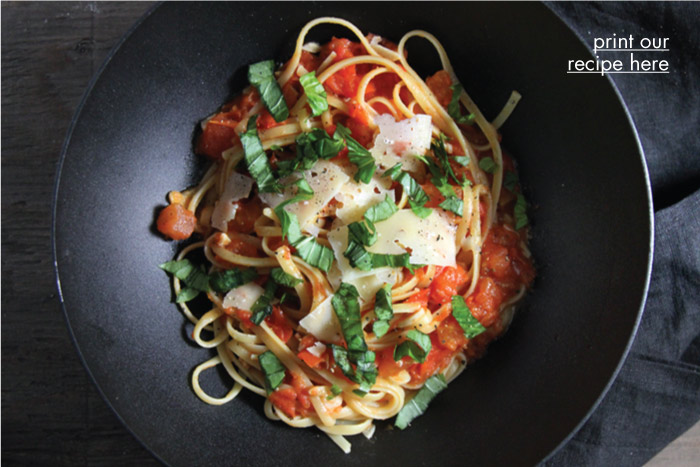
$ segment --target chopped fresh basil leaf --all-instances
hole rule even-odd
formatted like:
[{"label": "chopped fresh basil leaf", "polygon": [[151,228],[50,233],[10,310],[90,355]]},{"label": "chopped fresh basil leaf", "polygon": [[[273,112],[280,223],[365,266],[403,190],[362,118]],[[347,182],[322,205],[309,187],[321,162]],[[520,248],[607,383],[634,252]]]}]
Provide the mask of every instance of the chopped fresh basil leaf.
[{"label": "chopped fresh basil leaf", "polygon": [[323,128],[315,128],[307,133],[301,133],[295,140],[297,149],[297,153],[295,159],[287,161],[282,161],[278,162],[279,176],[282,177],[290,174],[298,170],[308,170],[315,164],[318,159],[329,159],[335,157],[345,144],[342,139],[331,138]]},{"label": "chopped fresh basil leaf", "polygon": [[466,337],[470,339],[484,332],[486,329],[473,315],[467,305],[463,297],[459,295],[452,296],[452,314],[455,318],[463,330]]},{"label": "chopped fresh basil leaf", "polygon": [[460,216],[462,216],[464,208],[464,204],[462,199],[460,199],[455,196],[450,196],[452,197],[447,197],[444,201],[439,204],[439,207],[452,212]]},{"label": "chopped fresh basil leaf", "polygon": [[381,337],[387,333],[390,327],[390,325],[389,321],[383,320],[378,320],[373,323],[373,325],[372,329],[376,337]]},{"label": "chopped fresh basil leaf", "polygon": [[[345,376],[360,385],[360,389],[353,391],[358,395],[363,396],[370,390],[372,385],[376,382],[377,370],[375,363],[375,356],[374,352],[368,350],[362,351],[349,351],[345,348],[331,343],[331,347],[334,360]],[[356,363],[356,369],[352,367],[351,362]]]},{"label": "chopped fresh basil leaf", "polygon": [[403,406],[396,418],[394,425],[398,428],[403,430],[416,418],[424,413],[430,403],[435,397],[439,393],[447,387],[446,381],[443,375],[439,374],[431,377],[427,380],[424,385],[413,398]]},{"label": "chopped fresh basil leaf", "polygon": [[203,292],[207,292],[209,288],[208,283],[209,279],[207,275],[204,271],[203,266],[197,267],[187,259],[176,261],[170,261],[158,266],[162,269],[172,274],[179,279],[184,282],[187,287]]},{"label": "chopped fresh basil leaf", "polygon": [[176,296],[176,303],[184,303],[189,301],[196,297],[201,292],[207,292],[209,289],[209,277],[204,270],[203,266],[197,267],[192,262],[187,259],[170,261],[160,265],[160,268],[172,274],[183,282],[184,286]]},{"label": "chopped fresh basil leaf", "polygon": [[426,218],[431,214],[432,210],[431,208],[427,208],[417,203],[410,199],[409,200],[409,204],[414,214],[422,219]]},{"label": "chopped fresh basil leaf", "polygon": [[333,384],[330,389],[331,394],[328,395],[326,399],[331,400],[342,393],[342,389],[337,385]]},{"label": "chopped fresh basil leaf", "polygon": [[346,249],[344,255],[348,260],[351,266],[364,271],[368,271],[372,269],[373,255],[367,251],[361,244],[354,241],[349,241]]},{"label": "chopped fresh basil leaf", "polygon": [[434,140],[431,144],[431,148],[435,156],[440,162],[441,167],[445,174],[451,178],[455,183],[459,184],[460,182],[452,168],[449,161],[449,157],[447,153],[446,149],[444,145],[444,137],[441,135],[438,139]]},{"label": "chopped fresh basil leaf", "polygon": [[397,267],[405,267],[412,271],[415,266],[410,263],[410,255],[407,253],[394,255],[390,254],[380,254],[368,252],[360,243],[350,240],[344,254],[352,267],[364,271],[368,271],[375,268],[388,267],[396,268]]},{"label": "chopped fresh basil leaf", "polygon": [[303,177],[292,184],[297,186],[297,196],[303,195],[303,199],[310,199],[314,194],[313,190],[307,181]]},{"label": "chopped fresh basil leaf", "polygon": [[398,175],[401,171],[402,163],[397,163],[382,174],[382,177],[390,177],[390,178],[395,180]]},{"label": "chopped fresh basil leaf", "polygon": [[386,220],[399,210],[396,205],[387,194],[384,200],[368,208],[364,214],[364,218],[370,222],[374,223]]},{"label": "chopped fresh basil leaf", "polygon": [[[334,359],[346,376],[360,385],[360,391],[367,393],[376,380],[377,370],[375,363],[375,353],[367,349],[361,322],[359,295],[355,287],[346,283],[342,283],[331,300],[331,304],[340,324],[344,339],[347,345],[347,349],[332,344]],[[350,362],[356,363],[356,370],[352,369]]]},{"label": "chopped fresh basil leaf", "polygon": [[259,138],[256,125],[257,115],[249,118],[246,132],[241,133],[240,138],[244,150],[246,166],[249,172],[256,182],[260,192],[281,192],[281,187],[274,176],[266,154]]},{"label": "chopped fresh basil leaf", "polygon": [[291,245],[300,241],[303,239],[297,216],[285,210],[284,206],[289,203],[282,203],[273,209],[279,219],[282,231],[282,239],[287,238]]},{"label": "chopped fresh basil leaf", "polygon": [[504,181],[503,183],[505,188],[512,192],[514,191],[516,185],[518,184],[519,180],[518,176],[516,172],[506,171],[504,175]]},{"label": "chopped fresh basil leaf", "polygon": [[356,363],[356,377],[355,382],[360,383],[359,394],[356,390],[352,391],[361,396],[368,392],[376,381],[376,379],[378,372],[375,362],[376,357],[374,352],[369,350],[359,352],[355,351],[349,351],[349,358]]},{"label": "chopped fresh basil leaf", "polygon": [[359,168],[354,177],[355,181],[361,182],[366,184],[372,179],[373,175],[376,170],[376,166],[374,158],[371,153],[358,142],[350,136],[351,134],[349,129],[338,123],[334,134],[334,138],[339,139],[344,139],[348,149],[348,159]]},{"label": "chopped fresh basil leaf", "polygon": [[271,270],[270,274],[273,280],[279,284],[283,286],[293,288],[300,284],[304,282],[303,279],[299,279],[284,271],[282,268],[278,267]]},{"label": "chopped fresh basil leaf", "polygon": [[268,394],[272,393],[282,382],[285,377],[285,368],[280,361],[272,351],[269,350],[259,355],[258,360],[264,374],[266,390]]},{"label": "chopped fresh basil leaf", "polygon": [[429,170],[433,176],[431,179],[432,183],[445,198],[456,197],[456,193],[453,187],[449,183],[447,177],[437,163],[430,158],[422,156],[416,156],[428,166]]},{"label": "chopped fresh basil leaf", "polygon": [[522,194],[518,194],[514,208],[514,212],[515,220],[516,221],[515,225],[516,231],[528,225],[527,208],[527,204],[523,195]]},{"label": "chopped fresh basil leaf", "polygon": [[175,260],[169,261],[158,266],[167,272],[172,274],[176,277],[181,280],[185,280],[190,273],[195,267],[187,258],[182,260]]},{"label": "chopped fresh basil leaf", "polygon": [[401,343],[395,347],[393,357],[396,362],[405,356],[409,356],[415,361],[419,363],[424,363],[432,347],[432,344],[429,336],[416,330],[411,330],[406,334],[407,340]]},{"label": "chopped fresh basil leaf", "polygon": [[271,303],[274,298],[274,295],[277,289],[277,282],[272,278],[267,281],[263,295],[260,296],[252,306],[251,309],[252,314],[250,319],[254,324],[259,325],[266,317],[271,315],[273,310]]},{"label": "chopped fresh basil leaf", "polygon": [[353,285],[346,283],[341,283],[339,288],[333,296],[331,300],[332,307],[339,321],[343,335],[347,344],[348,351],[363,351],[367,350],[361,323],[359,296],[357,289]]},{"label": "chopped fresh basil leaf", "polygon": [[215,291],[221,293],[225,293],[231,290],[254,280],[258,276],[255,268],[241,269],[236,268],[212,273],[209,277],[209,286]]},{"label": "chopped fresh basil leaf", "polygon": [[309,264],[320,269],[325,272],[329,271],[334,260],[334,255],[333,250],[319,243],[312,237],[305,237],[300,241],[292,245],[297,249],[297,255]]},{"label": "chopped fresh basil leaf", "polygon": [[331,344],[332,355],[335,362],[344,374],[350,378],[354,378],[354,370],[351,365],[349,359],[348,351],[344,347],[333,344]]},{"label": "chopped fresh basil leaf", "polygon": [[361,221],[354,222],[348,225],[348,238],[349,242],[355,242],[367,246],[373,245],[378,240],[378,234],[372,222],[367,220]]},{"label": "chopped fresh basil leaf", "polygon": [[267,317],[271,315],[273,310],[271,305],[267,305],[260,308],[251,315],[250,320],[253,324],[258,325]]},{"label": "chopped fresh basil leaf", "polygon": [[318,80],[314,71],[313,71],[301,76],[299,80],[307,97],[307,100],[312,111],[312,116],[318,116],[328,109],[327,94],[322,84]]},{"label": "chopped fresh basil leaf", "polygon": [[372,254],[372,268],[386,267],[390,267],[394,268],[399,267],[405,267],[412,271],[415,266],[410,263],[410,256],[408,252],[403,254],[398,254],[394,255],[390,254]]},{"label": "chopped fresh basil leaf", "polygon": [[288,118],[289,112],[281,89],[274,75],[275,66],[273,60],[267,60],[250,65],[248,69],[248,79],[251,84],[255,86],[258,91],[265,106],[273,117],[276,122],[280,122]]},{"label": "chopped fresh basil leaf", "polygon": [[194,288],[190,287],[185,287],[180,290],[176,297],[176,303],[184,303],[189,301],[193,299],[199,295],[200,291]]},{"label": "chopped fresh basil leaf", "polygon": [[429,200],[429,198],[425,192],[415,179],[406,172],[402,172],[394,178],[401,184],[409,199],[409,204],[414,214],[421,218],[425,218],[429,216],[432,211],[430,208],[425,208],[424,206]]},{"label": "chopped fresh basil leaf", "polygon": [[497,165],[493,159],[493,158],[489,157],[485,157],[479,161],[479,167],[487,173],[491,174],[495,172],[498,166]]},{"label": "chopped fresh basil leaf", "polygon": [[349,160],[359,168],[354,176],[355,181],[364,183],[366,184],[370,182],[376,170],[376,166],[374,158],[368,151],[367,154],[361,154],[349,152],[348,155]]},{"label": "chopped fresh basil leaf", "polygon": [[378,320],[390,320],[393,316],[393,312],[391,290],[391,284],[386,284],[378,290],[375,295],[375,305],[374,312]]},{"label": "chopped fresh basil leaf", "polygon": [[281,151],[283,148],[279,145],[273,145],[268,148],[272,151]]},{"label": "chopped fresh basil leaf", "polygon": [[429,201],[429,197],[422,188],[410,174],[406,172],[402,172],[394,179],[400,183],[410,199],[414,201],[417,205],[422,206]]},{"label": "chopped fresh basil leaf", "polygon": [[283,209],[286,202],[277,206],[274,210],[280,220],[282,230],[283,238],[287,238],[292,246],[296,247],[296,254],[309,264],[326,272],[330,269],[334,259],[333,250],[320,244],[312,237],[303,236],[296,215],[290,213]]},{"label": "chopped fresh basil leaf", "polygon": [[475,114],[462,115],[459,103],[460,96],[462,92],[462,86],[458,83],[455,84],[449,87],[453,90],[453,94],[450,102],[447,107],[448,113],[457,123],[466,124],[472,125],[475,118]]},{"label": "chopped fresh basil leaf", "polygon": [[390,321],[393,317],[393,311],[391,293],[391,284],[386,284],[378,290],[375,296],[375,302],[374,311],[377,319],[373,324],[373,331],[376,337],[381,337],[388,332],[390,325]]},{"label": "chopped fresh basil leaf", "polygon": [[468,165],[470,161],[470,158],[467,156],[454,156],[453,159],[460,165],[464,167]]}]

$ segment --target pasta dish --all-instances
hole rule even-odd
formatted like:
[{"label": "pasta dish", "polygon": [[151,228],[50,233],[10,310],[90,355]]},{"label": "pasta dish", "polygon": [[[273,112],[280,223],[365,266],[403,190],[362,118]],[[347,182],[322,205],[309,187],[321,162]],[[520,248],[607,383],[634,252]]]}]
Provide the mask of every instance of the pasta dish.
[{"label": "pasta dish", "polygon": [[[196,187],[168,193],[169,205],[158,214],[157,229],[172,240],[187,240],[176,258],[160,266],[172,275],[176,302],[194,326],[192,337],[201,347],[215,349],[216,355],[194,368],[191,384],[196,395],[209,405],[230,403],[244,388],[265,398],[264,413],[293,427],[318,427],[346,452],[351,452],[347,436],[373,434],[376,420],[394,419],[395,426],[402,430],[424,412],[435,396],[509,326],[514,309],[534,280],[534,270],[527,244],[528,228],[527,209],[513,160],[501,149],[499,129],[521,98],[515,91],[495,120],[488,121],[462,87],[440,42],[427,31],[411,31],[395,43],[374,34],[366,35],[346,20],[328,17],[312,20],[300,31],[292,57],[279,68],[269,59],[248,66],[248,88],[202,122],[194,151],[211,159],[211,166]],[[411,37],[430,41],[439,56],[443,68],[423,80],[409,64],[406,44]],[[221,398],[210,395],[200,386],[200,374],[221,364],[231,379],[231,390]],[[310,29],[325,22],[346,27],[352,40],[335,37],[323,45],[305,40]]]}]

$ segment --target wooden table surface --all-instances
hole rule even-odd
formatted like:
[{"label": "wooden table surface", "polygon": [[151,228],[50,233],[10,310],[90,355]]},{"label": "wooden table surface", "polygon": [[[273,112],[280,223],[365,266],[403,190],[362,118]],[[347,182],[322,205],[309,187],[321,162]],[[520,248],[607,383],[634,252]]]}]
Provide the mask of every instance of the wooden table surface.
[{"label": "wooden table surface", "polygon": [[[118,3],[2,2],[2,395],[2,460],[8,465],[112,465],[119,464],[154,465],[158,464],[120,423],[101,398],[81,364],[66,327],[55,285],[50,236],[56,166],[67,129],[89,81],[111,49],[138,18],[152,6],[150,2]],[[700,422],[658,455],[648,465],[698,465],[700,457]]]}]

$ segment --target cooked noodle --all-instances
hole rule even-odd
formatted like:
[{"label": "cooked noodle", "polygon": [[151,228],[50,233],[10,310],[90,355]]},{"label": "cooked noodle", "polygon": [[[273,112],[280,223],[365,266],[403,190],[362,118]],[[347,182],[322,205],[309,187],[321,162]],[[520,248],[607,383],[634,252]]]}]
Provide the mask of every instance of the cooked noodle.
[{"label": "cooked noodle", "polygon": [[[250,217],[248,231],[229,226],[224,232],[211,225],[230,176],[243,172],[245,152],[239,137],[230,138],[230,146],[209,156],[216,159],[197,187],[169,194],[170,203],[181,205],[196,216],[195,232],[205,238],[183,249],[176,260],[188,259],[193,251],[203,251],[210,272],[254,268],[262,279],[275,267],[300,282],[284,292],[295,297],[278,304],[279,292],[273,302],[276,313],[256,325],[250,323],[251,309],[230,304],[225,293],[208,290],[210,308],[201,316],[185,303],[179,303],[184,315],[195,325],[192,337],[201,347],[216,349],[216,355],[196,367],[192,375],[192,388],[205,403],[218,405],[230,402],[244,388],[265,397],[264,414],[294,427],[318,427],[346,452],[351,451],[346,436],[374,433],[374,421],[394,418],[430,376],[440,373],[450,382],[508,326],[515,306],[531,283],[534,274],[526,244],[527,228],[515,229],[519,184],[504,188],[504,171],[514,172],[512,161],[502,152],[497,131],[510,114],[521,96],[517,92],[491,124],[464,90],[458,97],[459,107],[472,115],[474,126],[458,122],[446,107],[454,85],[459,83],[440,41],[425,31],[410,31],[394,45],[378,36],[364,36],[353,24],[338,18],[319,18],[308,23],[300,32],[292,58],[276,73],[277,83],[285,93],[290,115],[285,121],[258,128],[258,136],[267,155],[281,160],[292,155],[300,133],[323,128],[331,135],[337,124],[353,125],[353,137],[359,125],[370,136],[362,144],[368,147],[382,130],[380,117],[388,115],[399,121],[427,114],[430,118],[429,139],[443,141],[449,157],[464,156],[465,164],[450,163],[456,173],[469,181],[453,186],[461,203],[459,212],[443,210],[434,199],[427,205],[454,236],[452,266],[428,264],[413,273],[405,267],[381,268],[383,282],[391,285],[392,316],[387,333],[377,337],[372,326],[377,320],[374,298],[361,297],[362,336],[377,359],[378,374],[368,393],[356,394],[358,384],[348,379],[333,361],[330,344],[309,331],[299,322],[315,310],[320,310],[338,290],[338,283],[348,277],[336,262],[328,273],[304,260],[282,236],[284,229],[274,209],[254,190],[236,203],[235,222]],[[301,225],[322,247],[335,248],[337,230],[346,224],[339,216],[354,205],[354,197],[336,193],[335,199],[325,204]],[[237,136],[246,131],[249,119],[266,111],[256,90],[251,86],[242,92],[250,104],[235,104],[210,117],[203,125],[204,132],[233,127]],[[410,66],[406,44],[413,36],[431,42],[441,60],[443,71],[424,81]],[[407,341],[414,329],[430,336],[434,346],[422,364],[406,357],[395,362],[391,355],[396,346]],[[320,116],[312,117],[307,95],[299,88],[298,79],[313,69],[327,93],[328,108]],[[450,295],[461,295],[486,331],[475,338],[466,338],[453,315]],[[378,162],[375,193],[391,193],[399,212],[411,217],[411,198],[404,187],[380,175],[390,168]],[[309,29],[326,22],[346,27],[355,37],[353,43],[336,39],[324,46],[305,42]],[[231,378],[231,389],[222,397],[209,396],[200,384],[201,373],[221,364]],[[270,395],[258,356],[270,350],[285,368],[286,378]],[[432,198],[440,199],[424,166],[410,166],[406,159],[406,168]],[[340,156],[318,164],[335,164],[351,185],[355,167]],[[336,92],[345,79],[355,79],[351,96]],[[187,287],[175,276],[172,284],[177,295]],[[308,360],[313,341],[319,362]],[[494,163],[490,168],[483,163],[486,157]]]}]

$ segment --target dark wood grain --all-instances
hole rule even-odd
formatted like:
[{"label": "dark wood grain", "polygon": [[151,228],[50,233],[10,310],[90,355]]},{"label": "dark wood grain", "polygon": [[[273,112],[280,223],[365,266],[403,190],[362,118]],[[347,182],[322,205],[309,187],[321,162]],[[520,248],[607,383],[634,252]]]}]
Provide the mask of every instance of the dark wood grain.
[{"label": "dark wood grain", "polygon": [[52,202],[55,174],[61,147],[72,117],[91,78],[111,49],[136,20],[150,7],[151,3],[64,3],[2,3],[2,460],[4,465],[78,465],[157,464],[150,454],[130,435],[103,401],[82,366],[65,324],[54,280],[50,237]]}]

